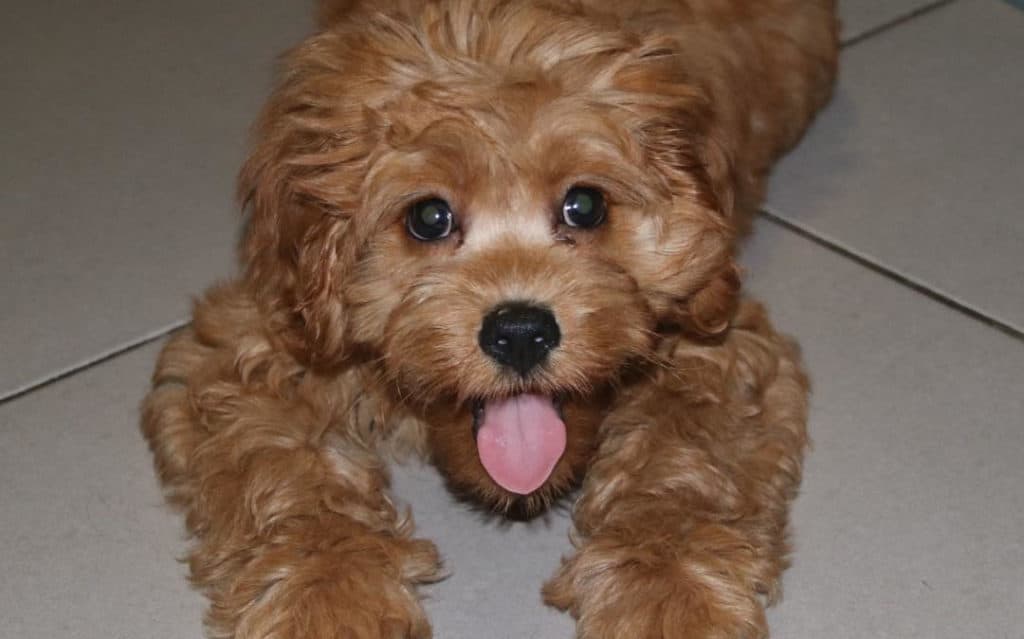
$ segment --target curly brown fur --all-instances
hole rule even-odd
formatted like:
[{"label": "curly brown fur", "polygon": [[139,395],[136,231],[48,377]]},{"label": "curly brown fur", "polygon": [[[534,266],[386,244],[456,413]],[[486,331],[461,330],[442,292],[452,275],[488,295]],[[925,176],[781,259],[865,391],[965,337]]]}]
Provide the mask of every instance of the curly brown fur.
[{"label": "curly brown fur", "polygon": [[800,481],[802,454],[806,446],[807,383],[794,345],[776,334],[757,303],[744,302],[724,343],[698,346],[683,339],[662,345],[671,367],[660,371],[652,384],[639,385],[627,392],[601,425],[601,445],[590,467],[575,512],[577,554],[565,562],[543,591],[547,602],[570,611],[578,619],[580,637],[760,637],[768,635],[761,601],[774,602],[779,594],[779,578],[786,565],[787,509]]},{"label": "curly brown fur", "polygon": [[[434,462],[455,490],[498,512],[536,513],[582,482],[574,517],[576,550],[545,588],[546,599],[577,617],[579,638],[746,638],[766,636],[763,603],[774,600],[786,558],[786,511],[798,485],[805,432],[807,384],[793,346],[775,333],[757,304],[740,300],[734,245],[759,201],[771,162],[795,142],[830,92],[836,57],[834,6],[830,0],[519,1],[485,0],[323,2],[318,31],[288,55],[281,80],[256,127],[256,142],[239,184],[249,214],[240,279],[211,290],[197,305],[192,326],[171,340],[159,360],[142,422],[170,501],[182,509],[196,543],[190,555],[191,578],[212,600],[207,621],[210,636],[249,639],[430,637],[415,587],[439,577],[438,554],[388,498],[387,455],[396,450],[415,450]],[[545,397],[565,427],[565,448],[541,486],[528,492],[505,488],[480,461],[478,408],[519,397]],[[542,365],[518,376],[482,352],[482,318],[513,300],[545,308],[557,322],[561,337]],[[411,239],[403,223],[409,206],[430,196],[445,199],[459,221],[451,236],[431,244]],[[598,190],[608,201],[607,222],[587,231],[560,222],[560,200],[577,184]]]}]

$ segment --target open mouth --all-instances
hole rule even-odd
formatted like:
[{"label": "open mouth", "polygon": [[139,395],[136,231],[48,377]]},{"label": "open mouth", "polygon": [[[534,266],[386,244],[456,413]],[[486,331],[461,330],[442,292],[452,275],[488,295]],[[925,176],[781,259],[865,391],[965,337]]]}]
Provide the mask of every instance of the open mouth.
[{"label": "open mouth", "polygon": [[473,428],[480,460],[486,471],[495,482],[510,492],[526,496],[538,489],[547,481],[564,452],[566,444],[566,428],[563,420],[560,401],[549,396],[525,393],[501,399],[477,400],[472,403]]}]

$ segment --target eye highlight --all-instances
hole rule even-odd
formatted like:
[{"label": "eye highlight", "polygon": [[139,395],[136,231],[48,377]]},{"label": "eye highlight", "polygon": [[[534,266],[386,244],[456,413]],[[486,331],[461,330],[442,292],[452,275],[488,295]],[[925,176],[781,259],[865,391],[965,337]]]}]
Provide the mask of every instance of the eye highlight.
[{"label": "eye highlight", "polygon": [[591,187],[574,186],[566,194],[562,204],[562,219],[569,227],[588,229],[595,228],[604,222],[607,214],[607,205],[603,193],[599,190]]},{"label": "eye highlight", "polygon": [[406,216],[406,229],[411,236],[419,241],[430,242],[442,239],[450,235],[455,225],[455,216],[447,202],[439,198],[431,198],[414,203],[408,210]]}]

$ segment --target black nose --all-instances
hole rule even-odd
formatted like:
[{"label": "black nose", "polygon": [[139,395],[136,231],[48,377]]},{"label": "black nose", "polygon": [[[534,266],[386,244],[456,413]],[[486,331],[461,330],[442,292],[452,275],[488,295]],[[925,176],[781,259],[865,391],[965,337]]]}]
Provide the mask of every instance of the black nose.
[{"label": "black nose", "polygon": [[482,350],[500,364],[511,367],[521,375],[525,375],[545,359],[549,351],[557,347],[560,341],[560,331],[555,318],[550,310],[523,302],[512,302],[495,307],[484,319],[479,335],[479,343]]}]

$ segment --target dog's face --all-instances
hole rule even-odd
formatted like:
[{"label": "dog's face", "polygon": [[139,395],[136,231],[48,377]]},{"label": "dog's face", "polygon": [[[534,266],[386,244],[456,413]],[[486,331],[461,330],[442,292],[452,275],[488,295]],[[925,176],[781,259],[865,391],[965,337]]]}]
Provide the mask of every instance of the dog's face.
[{"label": "dog's face", "polygon": [[253,214],[245,245],[249,277],[291,348],[311,366],[328,370],[354,358],[369,361],[387,394],[426,421],[433,457],[454,485],[497,507],[536,508],[573,483],[593,448],[600,416],[631,375],[651,375],[659,333],[673,329],[706,336],[724,329],[732,312],[737,283],[731,259],[727,162],[709,141],[708,107],[675,71],[665,43],[646,43],[576,16],[555,16],[526,6],[490,13],[485,29],[466,3],[414,16],[378,16],[360,21],[358,30],[336,24],[298,48],[258,128],[259,142],[242,176],[242,189]]}]

